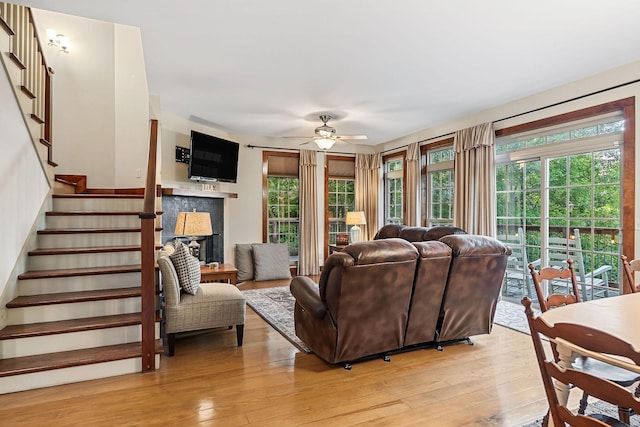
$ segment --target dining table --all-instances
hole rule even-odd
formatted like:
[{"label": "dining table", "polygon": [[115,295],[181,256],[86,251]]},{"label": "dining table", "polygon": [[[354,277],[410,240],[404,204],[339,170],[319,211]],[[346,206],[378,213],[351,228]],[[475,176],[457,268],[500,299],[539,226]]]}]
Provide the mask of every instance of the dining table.
[{"label": "dining table", "polygon": [[[640,351],[640,292],[593,300],[567,305],[546,311],[540,315],[541,319],[550,326],[560,323],[569,323],[582,325],[605,332],[627,342]],[[597,352],[588,351],[565,340],[559,339],[554,339],[559,357],[558,365],[562,367],[570,367],[576,358],[581,355],[589,357],[635,372],[640,373],[640,367],[632,361]],[[559,382],[554,382],[559,401],[563,404],[567,404],[569,393],[569,386]]]}]

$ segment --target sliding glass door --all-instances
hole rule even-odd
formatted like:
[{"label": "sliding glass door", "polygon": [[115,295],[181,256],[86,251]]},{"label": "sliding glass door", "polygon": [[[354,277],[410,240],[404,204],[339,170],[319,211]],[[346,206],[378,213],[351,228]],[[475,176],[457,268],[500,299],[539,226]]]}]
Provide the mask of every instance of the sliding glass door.
[{"label": "sliding glass door", "polygon": [[[528,266],[531,262],[537,268],[548,266],[563,268],[569,258],[573,259],[582,299],[587,300],[620,294],[621,285],[619,264],[622,222],[621,218],[622,136],[624,121],[616,114],[522,135],[516,135],[498,140],[496,177],[497,191],[496,205],[498,238],[512,247],[513,253],[509,261],[502,289],[503,297],[517,301],[526,295],[536,300]],[[547,285],[543,293],[566,292],[567,283],[555,282]]]}]

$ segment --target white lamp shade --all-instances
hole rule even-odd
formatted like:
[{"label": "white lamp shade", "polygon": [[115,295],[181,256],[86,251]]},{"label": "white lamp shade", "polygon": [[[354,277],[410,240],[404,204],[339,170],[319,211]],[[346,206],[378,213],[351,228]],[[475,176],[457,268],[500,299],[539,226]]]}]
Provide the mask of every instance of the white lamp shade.
[{"label": "white lamp shade", "polygon": [[366,224],[366,219],[363,211],[355,211],[353,212],[347,212],[346,220],[346,224],[349,225],[362,225]]},{"label": "white lamp shade", "polygon": [[207,236],[212,234],[212,227],[210,217],[210,213],[206,212],[197,212],[179,212],[176,223],[175,232],[175,236]]}]

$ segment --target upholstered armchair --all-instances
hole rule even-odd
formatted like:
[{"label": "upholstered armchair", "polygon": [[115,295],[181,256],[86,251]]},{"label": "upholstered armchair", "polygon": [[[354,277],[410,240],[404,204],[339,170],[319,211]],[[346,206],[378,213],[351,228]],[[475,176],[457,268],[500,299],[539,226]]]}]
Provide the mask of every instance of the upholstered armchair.
[{"label": "upholstered armchair", "polygon": [[170,356],[174,356],[175,338],[177,333],[215,328],[236,326],[236,337],[238,346],[242,346],[246,305],[242,292],[233,285],[226,283],[200,283],[194,295],[181,290],[175,267],[171,260],[168,256],[160,255],[157,261],[161,274],[161,280],[164,297],[164,317]]}]

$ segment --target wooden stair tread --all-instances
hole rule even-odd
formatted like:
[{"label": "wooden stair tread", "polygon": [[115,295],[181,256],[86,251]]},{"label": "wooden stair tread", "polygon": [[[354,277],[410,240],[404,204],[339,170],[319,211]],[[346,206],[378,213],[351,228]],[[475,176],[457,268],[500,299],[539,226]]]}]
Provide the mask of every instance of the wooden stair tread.
[{"label": "wooden stair tread", "polygon": [[[142,228],[128,227],[123,228],[84,228],[48,229],[38,230],[37,235],[48,235],[71,234],[80,234],[103,233],[140,233]],[[162,227],[156,227],[154,231],[162,231]]]},{"label": "wooden stair tread", "polygon": [[[139,216],[141,212],[129,211],[48,211],[44,214],[47,216]],[[163,211],[156,211],[156,215],[162,215]]]},{"label": "wooden stair tread", "polygon": [[[0,360],[0,377],[4,377],[29,373],[40,372],[56,369],[67,368],[139,357],[141,357],[141,342],[130,343],[106,346],[52,353],[37,355],[4,359]],[[155,354],[163,353],[163,349],[161,340],[155,340]]]},{"label": "wooden stair tread", "polygon": [[6,308],[13,308],[28,307],[57,304],[61,304],[82,302],[137,297],[141,297],[141,287],[131,287],[127,288],[106,289],[74,292],[67,292],[21,296],[17,297],[6,304]]},{"label": "wooden stair tread", "polygon": [[[118,252],[127,252],[140,251],[142,246],[136,245],[127,245],[125,246],[115,246],[95,247],[73,248],[59,248],[37,249],[28,252],[29,256],[58,255],[77,254],[99,253]],[[162,248],[162,245],[155,245],[156,250]]]},{"label": "wooden stair tread", "polygon": [[143,199],[145,195],[139,194],[128,194],[100,193],[75,193],[73,194],[53,194],[52,197],[55,198],[89,199],[102,199],[106,198],[125,199]]},{"label": "wooden stair tread", "polygon": [[19,281],[20,280],[61,277],[69,277],[91,275],[137,272],[141,272],[141,266],[139,265],[112,266],[65,269],[28,271],[18,276]]},{"label": "wooden stair tread", "polygon": [[[132,313],[65,320],[59,321],[14,325],[8,325],[0,331],[0,340],[24,338],[50,335],[102,329],[134,325],[141,323],[141,312]],[[160,313],[156,311],[156,321],[160,321]]]}]

